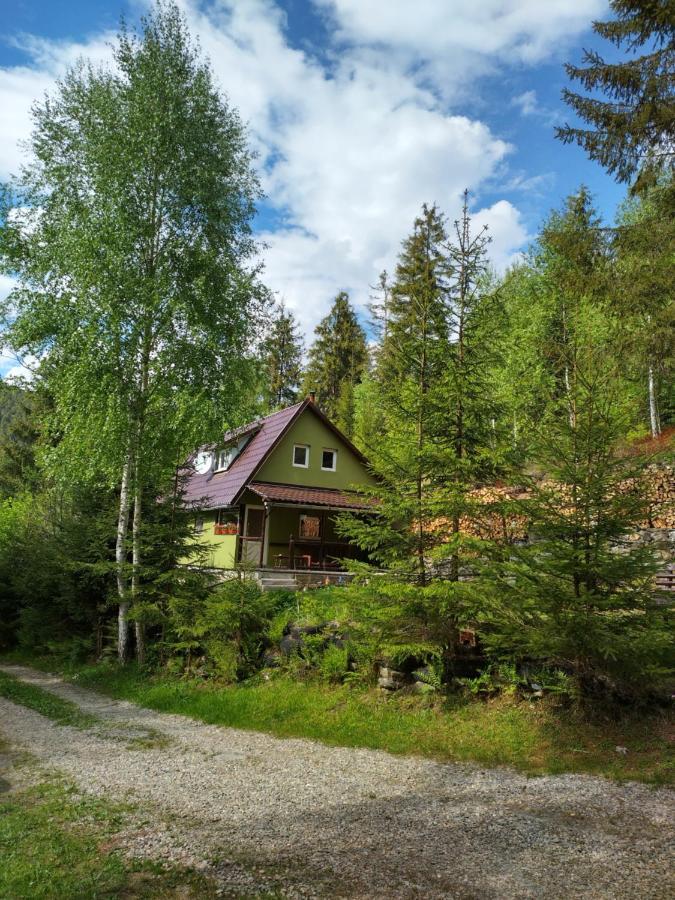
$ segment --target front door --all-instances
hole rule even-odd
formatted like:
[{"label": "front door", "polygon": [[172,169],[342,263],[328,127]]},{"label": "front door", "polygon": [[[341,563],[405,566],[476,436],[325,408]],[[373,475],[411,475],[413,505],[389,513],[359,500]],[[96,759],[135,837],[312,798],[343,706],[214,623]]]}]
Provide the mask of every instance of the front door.
[{"label": "front door", "polygon": [[244,535],[242,558],[242,563],[259,566],[264,527],[264,509],[260,507],[247,506],[245,512]]}]

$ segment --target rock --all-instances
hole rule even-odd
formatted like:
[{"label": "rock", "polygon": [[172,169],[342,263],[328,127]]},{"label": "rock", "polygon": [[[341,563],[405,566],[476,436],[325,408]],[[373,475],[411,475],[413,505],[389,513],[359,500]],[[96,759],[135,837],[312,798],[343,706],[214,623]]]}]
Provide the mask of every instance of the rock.
[{"label": "rock", "polygon": [[622,755],[627,755],[629,749],[624,746],[616,746],[614,751]]},{"label": "rock", "polygon": [[283,637],[279,645],[281,652],[285,655],[289,655],[302,649],[303,641],[299,638],[290,634]]},{"label": "rock", "polygon": [[404,686],[405,682],[405,677],[403,673],[387,667],[380,667],[378,681],[378,686],[386,690],[397,690]]}]

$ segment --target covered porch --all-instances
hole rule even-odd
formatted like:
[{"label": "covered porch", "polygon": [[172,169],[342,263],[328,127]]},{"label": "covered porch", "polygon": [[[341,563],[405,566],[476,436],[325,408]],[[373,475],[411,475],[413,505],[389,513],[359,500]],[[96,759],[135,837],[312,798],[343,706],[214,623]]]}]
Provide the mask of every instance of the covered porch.
[{"label": "covered porch", "polygon": [[365,512],[371,507],[368,502],[354,493],[335,490],[266,483],[251,482],[243,500],[238,539],[238,565],[249,565],[261,570],[296,572],[338,573],[344,570],[343,559],[365,559],[364,553],[336,533],[336,517],[346,511]]}]

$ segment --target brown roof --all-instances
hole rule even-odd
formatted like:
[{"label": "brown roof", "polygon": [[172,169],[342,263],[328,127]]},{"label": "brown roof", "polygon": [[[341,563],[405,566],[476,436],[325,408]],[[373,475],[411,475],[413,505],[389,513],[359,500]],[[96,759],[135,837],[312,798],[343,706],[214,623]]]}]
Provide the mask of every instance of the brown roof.
[{"label": "brown roof", "polygon": [[[218,444],[204,445],[190,457],[187,463],[188,477],[185,494],[185,502],[198,504],[204,508],[218,508],[236,505],[242,493],[295,420],[308,408],[348,446],[360,461],[366,462],[362,454],[339,430],[311,400],[307,399],[301,402],[237,429],[227,432]],[[226,471],[218,472],[211,471],[203,475],[196,472],[192,466],[199,450],[209,450],[249,433],[253,435],[240,454]],[[346,498],[345,492],[326,491],[311,488],[321,494],[339,494]],[[351,502],[348,506],[359,509]]]},{"label": "brown roof", "polygon": [[[244,488],[265,460],[273,448],[300,413],[305,409],[309,401],[304,401],[265,417],[252,425],[226,433],[224,441],[252,430],[254,435],[227,471],[220,472],[209,472],[203,476],[193,470],[189,476],[186,488],[185,499],[186,503],[197,503],[206,508],[227,507],[235,504]],[[196,452],[188,462],[191,466],[196,456]],[[207,445],[206,449],[212,449],[214,445]]]},{"label": "brown roof", "polygon": [[373,506],[367,499],[354,492],[323,488],[305,487],[272,483],[251,482],[248,486],[250,490],[257,494],[266,501],[299,504],[310,506],[321,506],[344,509],[368,509]]}]

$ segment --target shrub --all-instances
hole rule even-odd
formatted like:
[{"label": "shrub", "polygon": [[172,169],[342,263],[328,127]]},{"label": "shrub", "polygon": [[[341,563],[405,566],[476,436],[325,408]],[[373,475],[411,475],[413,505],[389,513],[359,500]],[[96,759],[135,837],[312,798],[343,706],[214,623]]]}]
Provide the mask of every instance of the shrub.
[{"label": "shrub", "polygon": [[239,577],[224,582],[204,598],[198,597],[191,600],[183,598],[172,605],[171,612],[172,636],[169,641],[170,649],[184,657],[186,666],[190,669],[193,657],[203,655],[205,659],[205,671],[227,681],[249,677],[257,668],[262,652],[270,644],[269,629],[275,616],[283,614],[283,605],[290,603],[293,595],[288,592],[262,592],[257,581],[246,577]]},{"label": "shrub", "polygon": [[320,658],[319,667],[322,677],[331,682],[341,682],[348,670],[349,660],[349,654],[347,648],[329,645],[324,651]]}]

